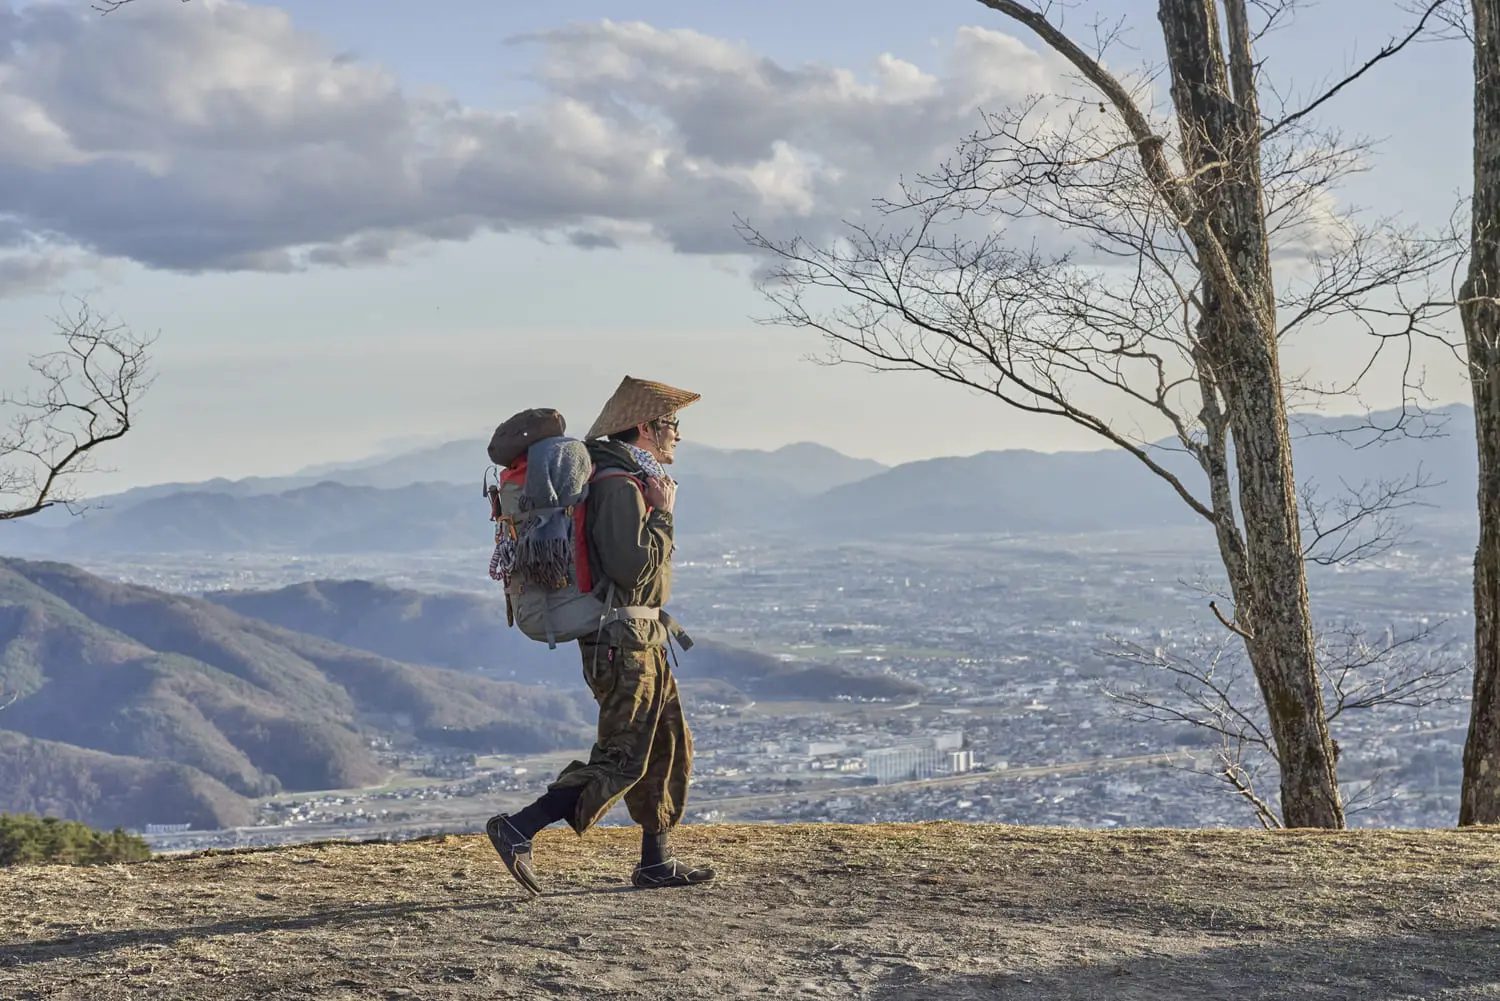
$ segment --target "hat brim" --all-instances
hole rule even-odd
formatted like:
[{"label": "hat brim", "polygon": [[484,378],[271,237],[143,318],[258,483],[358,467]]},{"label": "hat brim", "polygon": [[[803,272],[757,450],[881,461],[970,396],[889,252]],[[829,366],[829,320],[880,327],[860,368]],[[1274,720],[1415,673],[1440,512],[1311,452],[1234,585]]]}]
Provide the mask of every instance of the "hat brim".
[{"label": "hat brim", "polygon": [[659,383],[626,376],[604,407],[587,433],[586,438],[596,438],[618,433],[639,425],[664,418],[702,398],[700,394]]}]

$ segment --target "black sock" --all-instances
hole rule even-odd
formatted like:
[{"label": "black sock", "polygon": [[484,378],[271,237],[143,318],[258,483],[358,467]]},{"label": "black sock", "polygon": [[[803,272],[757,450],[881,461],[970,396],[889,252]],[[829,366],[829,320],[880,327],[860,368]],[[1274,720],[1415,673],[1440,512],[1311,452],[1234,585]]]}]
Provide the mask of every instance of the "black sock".
[{"label": "black sock", "polygon": [[551,788],[534,802],[520,811],[508,817],[508,824],[528,840],[545,827],[568,816],[572,812],[582,794],[582,787],[573,786],[560,789]]},{"label": "black sock", "polygon": [[641,862],[642,866],[649,866],[658,865],[666,861],[669,856],[668,843],[669,831],[665,831],[654,833],[642,830],[642,851]]}]

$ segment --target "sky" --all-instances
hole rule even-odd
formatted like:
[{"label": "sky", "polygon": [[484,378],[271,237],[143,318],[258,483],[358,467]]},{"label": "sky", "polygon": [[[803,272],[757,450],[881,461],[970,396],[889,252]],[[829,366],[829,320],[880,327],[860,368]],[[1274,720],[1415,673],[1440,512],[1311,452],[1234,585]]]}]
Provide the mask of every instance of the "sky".
[{"label": "sky", "polygon": [[[936,165],[987,109],[1066,86],[1064,70],[1037,42],[974,0],[916,4],[878,0],[724,4],[645,2],[371,4],[364,0],[249,3],[236,0],[138,0],[103,18],[84,0],[0,1],[0,390],[25,387],[25,356],[48,346],[49,322],[77,298],[150,335],[156,376],[136,429],[105,456],[93,489],[276,473],[456,438],[483,440],[501,419],[525,407],[556,406],[582,432],[624,373],[665,381],[704,394],[683,416],[683,434],[706,445],[767,448],[805,439],[890,462],[995,449],[1098,447],[1086,433],[926,379],[816,363],[825,346],[811,333],[769,326],[736,215],[777,234],[829,238],[903,177]],[[1469,56],[1460,43],[1428,43],[1402,53],[1328,103],[1322,120],[1379,141],[1367,167],[1340,197],[1426,226],[1442,222],[1468,187]],[[1396,0],[1325,0],[1263,42],[1267,73],[1295,97],[1346,73],[1410,21]],[[1128,27],[1111,63],[1125,73],[1160,62],[1153,3],[1080,1],[1066,21],[1077,32],[1100,10]],[[1458,366],[1437,361],[1428,386],[1440,402],[1466,398]],[[1295,361],[1315,367],[1326,349],[1311,345]]]}]

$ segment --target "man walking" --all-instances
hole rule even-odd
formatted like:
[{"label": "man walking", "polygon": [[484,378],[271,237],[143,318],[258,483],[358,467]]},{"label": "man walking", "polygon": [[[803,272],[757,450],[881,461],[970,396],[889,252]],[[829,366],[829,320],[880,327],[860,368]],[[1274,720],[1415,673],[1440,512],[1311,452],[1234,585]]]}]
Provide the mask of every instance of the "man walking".
[{"label": "man walking", "polygon": [[516,814],[491,817],[485,830],[512,875],[533,895],[541,892],[532,862],[532,837],[547,825],[563,819],[581,836],[622,797],[642,833],[642,856],[631,877],[638,888],[685,886],[712,881],[714,870],[684,864],[671,853],[667,838],[683,816],[692,761],[692,742],[668,659],[671,621],[661,610],[670,597],[676,484],[663,468],[673,463],[680,432],[677,411],[700,398],[698,394],[626,376],[587,434],[594,471],[584,512],[589,565],[595,584],[605,592],[609,608],[597,635],[580,639],[584,676],[599,706],[598,735],[587,762],[572,761],[539,799]]}]

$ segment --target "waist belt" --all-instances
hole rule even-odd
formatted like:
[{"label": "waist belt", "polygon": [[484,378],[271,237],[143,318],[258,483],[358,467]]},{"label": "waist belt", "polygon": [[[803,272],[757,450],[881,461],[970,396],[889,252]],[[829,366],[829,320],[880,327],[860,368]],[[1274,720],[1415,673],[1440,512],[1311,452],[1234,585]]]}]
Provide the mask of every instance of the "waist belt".
[{"label": "waist belt", "polygon": [[603,618],[603,624],[629,620],[660,620],[663,614],[661,609],[648,606],[619,606],[609,610]]},{"label": "waist belt", "polygon": [[690,650],[694,644],[693,640],[670,614],[663,609],[646,606],[619,606],[609,610],[601,621],[601,629],[610,623],[633,620],[645,620],[660,621],[667,630],[670,641],[675,640],[684,651]]}]

